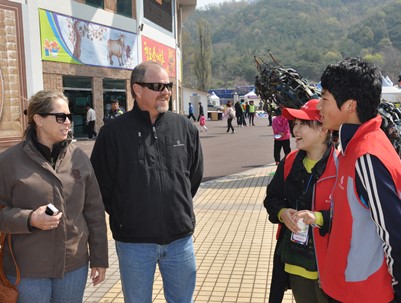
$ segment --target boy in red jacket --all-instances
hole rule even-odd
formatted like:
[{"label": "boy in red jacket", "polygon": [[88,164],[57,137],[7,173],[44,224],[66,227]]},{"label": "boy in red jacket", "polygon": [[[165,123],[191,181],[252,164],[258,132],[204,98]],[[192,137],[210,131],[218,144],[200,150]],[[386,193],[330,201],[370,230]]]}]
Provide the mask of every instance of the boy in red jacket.
[{"label": "boy in red jacket", "polygon": [[324,291],[338,302],[357,303],[378,303],[401,302],[401,185],[401,162],[392,145],[380,127],[382,119],[378,112],[381,95],[381,75],[379,71],[360,58],[348,58],[327,67],[321,78],[322,96],[317,107],[320,111],[323,127],[333,130],[339,130],[341,152],[339,158],[337,180],[333,190],[332,225],[325,267],[321,280]]}]

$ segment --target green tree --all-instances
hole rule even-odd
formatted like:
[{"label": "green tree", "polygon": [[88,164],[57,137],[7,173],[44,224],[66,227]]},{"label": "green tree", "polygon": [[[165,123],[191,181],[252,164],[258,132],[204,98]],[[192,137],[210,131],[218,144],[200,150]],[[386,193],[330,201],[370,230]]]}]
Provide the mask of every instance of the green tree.
[{"label": "green tree", "polygon": [[199,42],[198,48],[195,53],[194,57],[194,71],[196,76],[198,80],[198,89],[205,91],[207,88],[210,80],[211,74],[211,65],[212,47],[210,33],[210,29],[206,20],[200,19],[197,23],[198,34]]}]

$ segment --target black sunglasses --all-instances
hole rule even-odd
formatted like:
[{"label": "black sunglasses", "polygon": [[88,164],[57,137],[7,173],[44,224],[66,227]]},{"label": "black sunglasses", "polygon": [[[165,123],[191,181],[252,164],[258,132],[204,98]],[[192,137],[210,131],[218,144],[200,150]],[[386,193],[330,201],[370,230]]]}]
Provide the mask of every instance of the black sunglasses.
[{"label": "black sunglasses", "polygon": [[55,116],[57,123],[62,124],[66,121],[67,117],[71,123],[72,119],[72,114],[58,113],[40,113],[39,115],[43,116],[47,116],[50,115]]},{"label": "black sunglasses", "polygon": [[136,84],[140,85],[141,86],[146,87],[154,91],[161,92],[162,92],[166,87],[168,91],[171,91],[173,86],[173,82],[165,83],[151,83],[137,82]]}]

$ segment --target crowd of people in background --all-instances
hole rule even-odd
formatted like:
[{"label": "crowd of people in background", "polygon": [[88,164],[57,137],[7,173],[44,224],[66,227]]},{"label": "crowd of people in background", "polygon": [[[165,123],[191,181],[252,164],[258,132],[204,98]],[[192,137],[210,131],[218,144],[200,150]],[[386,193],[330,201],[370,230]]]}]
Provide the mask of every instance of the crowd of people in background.
[{"label": "crowd of people in background", "polygon": [[[265,102],[260,101],[257,107],[252,99],[248,101],[242,100],[234,102],[230,100],[225,104],[225,108],[223,112],[218,111],[219,119],[227,121],[227,133],[235,134],[234,123],[236,119],[236,126],[241,128],[242,127],[255,126],[255,117],[259,119],[261,114],[265,118],[267,115],[268,121],[267,126],[273,126],[274,140],[274,152],[276,164],[277,166],[281,158],[280,151],[284,149],[284,155],[287,155],[290,151],[291,124],[281,115],[281,110],[279,106],[273,104],[273,102]],[[211,120],[210,116],[206,117],[202,102],[199,102],[198,117],[195,121],[195,111],[191,102],[189,102],[187,119],[193,119],[194,122],[198,121],[200,126],[200,131],[207,131],[206,122],[207,120]]]}]

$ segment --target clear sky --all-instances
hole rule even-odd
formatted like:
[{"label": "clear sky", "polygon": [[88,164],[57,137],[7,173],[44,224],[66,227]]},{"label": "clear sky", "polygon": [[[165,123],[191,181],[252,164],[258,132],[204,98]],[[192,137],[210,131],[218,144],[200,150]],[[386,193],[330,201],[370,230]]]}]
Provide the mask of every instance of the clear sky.
[{"label": "clear sky", "polygon": [[213,4],[217,4],[225,2],[230,2],[233,0],[197,0],[197,8],[201,8],[207,6],[205,5]]}]

